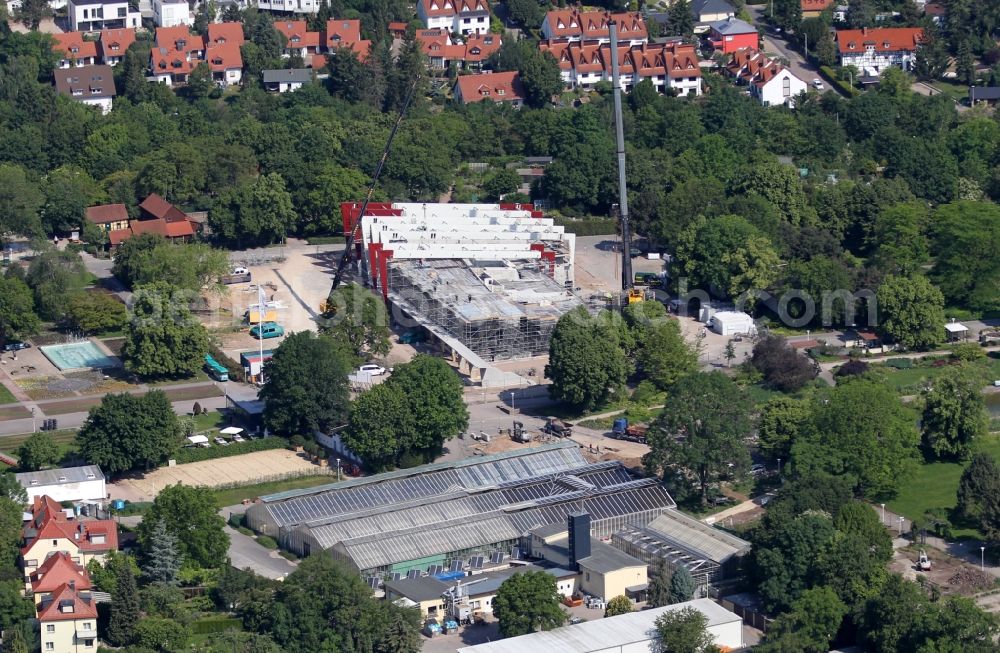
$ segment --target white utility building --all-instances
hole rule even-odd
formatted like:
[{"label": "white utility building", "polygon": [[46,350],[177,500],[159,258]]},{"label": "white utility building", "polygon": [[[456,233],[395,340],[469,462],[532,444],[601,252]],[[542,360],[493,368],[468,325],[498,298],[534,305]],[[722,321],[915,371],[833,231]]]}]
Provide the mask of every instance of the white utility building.
[{"label": "white utility building", "polygon": [[104,501],[107,497],[105,478],[99,467],[91,465],[78,467],[61,468],[15,474],[15,478],[25,488],[29,504],[33,502],[35,497],[46,495],[58,502],[68,501],[77,502],[95,502]]},{"label": "white utility building", "polygon": [[692,601],[601,619],[478,645],[459,648],[458,653],[652,653],[659,651],[659,644],[656,636],[655,622],[662,614],[691,607],[707,617],[706,631],[714,638],[714,644],[724,650],[738,650],[743,648],[743,623],[740,617],[709,599],[697,599]]},{"label": "white utility building", "polygon": [[710,325],[713,331],[723,336],[746,335],[752,335],[756,333],[756,327],[752,317],[745,313],[733,311],[720,311],[713,314],[711,317]]}]

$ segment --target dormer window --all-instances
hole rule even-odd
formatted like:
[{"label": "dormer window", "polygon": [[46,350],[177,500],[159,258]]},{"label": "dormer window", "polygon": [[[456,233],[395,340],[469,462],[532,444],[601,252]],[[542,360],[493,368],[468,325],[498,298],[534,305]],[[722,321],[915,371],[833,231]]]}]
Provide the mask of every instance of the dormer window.
[{"label": "dormer window", "polygon": [[70,49],[71,53],[75,54],[79,53],[79,48],[76,46],[72,46]]},{"label": "dormer window", "polygon": [[505,95],[505,90],[501,88],[499,89],[497,89],[497,95],[501,96]]},{"label": "dormer window", "polygon": [[38,481],[37,479],[33,479],[30,481],[30,485],[34,486],[38,485]]},{"label": "dormer window", "polygon": [[184,39],[178,39],[175,44],[177,50],[181,50],[185,48],[186,46],[186,40]]},{"label": "dormer window", "polygon": [[889,49],[891,46],[890,42],[886,41],[884,43],[883,41],[883,46],[885,49]]},{"label": "dormer window", "polygon": [[855,42],[851,41],[852,42],[848,42],[848,48],[853,50],[854,48],[855,50],[856,46]]}]

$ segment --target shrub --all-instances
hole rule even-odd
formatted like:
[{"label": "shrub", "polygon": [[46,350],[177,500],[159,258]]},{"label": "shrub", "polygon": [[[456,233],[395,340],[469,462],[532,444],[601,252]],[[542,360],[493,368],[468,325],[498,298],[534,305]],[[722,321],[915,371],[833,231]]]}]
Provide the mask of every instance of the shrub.
[{"label": "shrub", "polygon": [[617,233],[617,221],[609,218],[597,218],[575,219],[571,218],[557,217],[553,222],[558,226],[563,226],[568,231],[580,236],[613,235]]},{"label": "shrub", "polygon": [[913,363],[912,359],[904,358],[895,358],[884,361],[887,366],[902,370],[903,369],[909,369],[913,367]]},{"label": "shrub", "polygon": [[250,537],[254,537],[254,532],[250,529],[244,526],[239,526],[236,530],[243,535]]},{"label": "shrub", "polygon": [[866,373],[869,369],[869,364],[863,361],[853,359],[838,368],[833,376],[840,377],[857,376]]},{"label": "shrub", "polygon": [[245,514],[241,513],[231,513],[228,519],[228,523],[232,528],[237,529],[242,528],[245,524]]},{"label": "shrub", "polygon": [[273,538],[269,536],[265,535],[259,535],[257,538],[257,542],[261,545],[268,549],[273,550],[277,549],[278,545],[277,541]]},{"label": "shrub", "polygon": [[953,347],[951,355],[953,358],[964,361],[976,361],[986,358],[986,353],[978,343],[970,343],[959,344]]},{"label": "shrub", "polygon": [[301,435],[298,434],[291,437],[289,441],[289,445],[294,448],[304,447],[306,444],[306,439]]},{"label": "shrub", "polygon": [[345,237],[341,235],[342,236],[316,236],[307,238],[306,240],[309,245],[345,244]]},{"label": "shrub", "polygon": [[242,630],[242,621],[237,618],[230,618],[209,618],[196,621],[191,624],[191,633],[197,635],[203,635],[219,633],[231,630]]},{"label": "shrub", "polygon": [[284,438],[272,436],[267,438],[232,443],[228,446],[212,446],[208,448],[198,447],[185,447],[176,452],[174,458],[178,464],[197,462],[254,452],[283,448],[288,446],[288,441]]}]

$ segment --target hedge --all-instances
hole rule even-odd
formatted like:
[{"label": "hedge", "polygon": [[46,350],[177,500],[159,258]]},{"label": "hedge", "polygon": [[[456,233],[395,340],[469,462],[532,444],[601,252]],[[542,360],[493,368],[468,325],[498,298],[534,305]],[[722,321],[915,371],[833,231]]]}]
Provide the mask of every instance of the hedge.
[{"label": "hedge", "polygon": [[214,618],[196,621],[191,624],[191,633],[197,635],[203,635],[220,633],[232,630],[242,630],[242,621],[237,618]]},{"label": "hedge", "polygon": [[226,368],[230,380],[236,381],[242,378],[244,371],[242,366],[227,355],[218,347],[214,344],[210,344],[209,349],[209,353],[218,363]]},{"label": "hedge", "polygon": [[893,358],[885,361],[885,365],[891,367],[898,369],[909,369],[913,367],[913,360],[908,358]]},{"label": "hedge", "polygon": [[850,97],[859,94],[859,93],[849,82],[839,79],[833,69],[828,66],[820,66],[819,69],[820,73],[831,83],[837,86],[842,92],[847,94]]},{"label": "hedge", "polygon": [[177,451],[174,458],[178,464],[190,463],[255,452],[284,448],[288,446],[288,441],[284,438],[273,436],[261,439],[249,440],[242,442],[233,442],[227,446],[218,445],[214,443],[209,447],[185,447]]},{"label": "hedge", "polygon": [[265,548],[271,550],[275,550],[278,548],[278,544],[276,540],[270,536],[264,535],[258,535],[257,538],[257,542]]},{"label": "hedge", "polygon": [[345,244],[345,237],[341,235],[339,236],[320,236],[310,237],[306,239],[308,245]]},{"label": "hedge", "polygon": [[553,220],[556,225],[565,227],[566,230],[573,233],[578,236],[613,235],[617,233],[617,221],[610,218],[597,218],[575,219],[562,217],[558,217]]}]

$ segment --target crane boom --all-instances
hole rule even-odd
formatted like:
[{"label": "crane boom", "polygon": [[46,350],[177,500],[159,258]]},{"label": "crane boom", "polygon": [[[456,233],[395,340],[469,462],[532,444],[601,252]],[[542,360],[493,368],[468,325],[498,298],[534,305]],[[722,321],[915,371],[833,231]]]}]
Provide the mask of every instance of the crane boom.
[{"label": "crane boom", "polygon": [[390,133],[382,154],[367,190],[366,196],[356,216],[351,221],[349,230],[345,235],[345,248],[337,265],[331,289],[331,293],[339,287],[347,261],[350,255],[355,233],[371,199],[375,188],[390,153],[391,145],[403,120],[405,113],[411,102],[419,81],[419,76],[412,83],[401,107],[399,113]]}]

